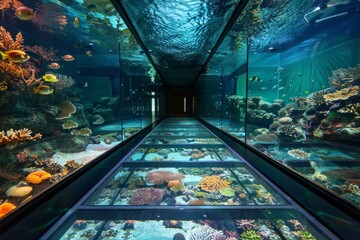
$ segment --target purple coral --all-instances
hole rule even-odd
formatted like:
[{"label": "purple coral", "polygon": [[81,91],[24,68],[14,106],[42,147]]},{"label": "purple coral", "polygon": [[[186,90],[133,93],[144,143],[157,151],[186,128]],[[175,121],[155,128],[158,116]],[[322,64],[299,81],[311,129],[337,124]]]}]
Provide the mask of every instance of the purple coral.
[{"label": "purple coral", "polygon": [[244,229],[242,230],[247,230],[256,229],[257,227],[255,223],[255,220],[243,219],[239,219],[241,220],[236,220],[236,224],[237,228]]},{"label": "purple coral", "polygon": [[132,196],[129,202],[132,205],[157,205],[162,199],[165,193],[165,191],[160,189],[152,188],[143,188],[136,190],[135,194]]}]

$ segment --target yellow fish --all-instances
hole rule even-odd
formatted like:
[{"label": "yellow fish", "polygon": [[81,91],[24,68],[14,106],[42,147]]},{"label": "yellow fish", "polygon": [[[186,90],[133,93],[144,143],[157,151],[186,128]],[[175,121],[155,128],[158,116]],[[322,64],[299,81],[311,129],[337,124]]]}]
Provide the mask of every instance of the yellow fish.
[{"label": "yellow fish", "polygon": [[59,81],[57,77],[55,75],[51,74],[45,74],[43,77],[44,81],[49,82],[55,82]]},{"label": "yellow fish", "polygon": [[75,28],[78,28],[80,24],[79,18],[77,17],[76,16],[73,23]]},{"label": "yellow fish", "polygon": [[53,88],[52,90],[49,86],[45,85],[41,85],[37,87],[34,90],[35,93],[41,95],[48,95],[52,93],[53,93]]},{"label": "yellow fish", "polygon": [[303,92],[306,94],[307,94],[310,92],[308,91]]},{"label": "yellow fish", "polygon": [[32,9],[25,6],[20,6],[22,7],[17,8],[15,12],[16,17],[20,19],[20,20],[29,21],[34,17],[35,13],[36,12]]},{"label": "yellow fish", "polygon": [[1,59],[2,60],[6,60],[7,58],[10,62],[17,63],[23,63],[30,59],[30,56],[28,55],[24,52],[20,50],[9,50],[11,51],[6,51],[4,52],[0,51]]}]

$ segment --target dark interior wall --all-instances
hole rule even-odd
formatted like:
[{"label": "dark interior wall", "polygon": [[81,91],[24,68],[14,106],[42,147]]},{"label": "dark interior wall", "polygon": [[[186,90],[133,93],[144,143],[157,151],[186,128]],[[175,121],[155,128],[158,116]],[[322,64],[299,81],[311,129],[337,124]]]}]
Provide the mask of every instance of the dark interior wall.
[{"label": "dark interior wall", "polygon": [[[166,111],[166,115],[171,116],[189,116],[193,114],[193,112],[192,105],[193,107],[192,98],[192,90],[190,86],[188,87],[182,87],[169,86],[165,87],[165,93]],[[186,98],[186,112],[184,112],[184,98]]]}]

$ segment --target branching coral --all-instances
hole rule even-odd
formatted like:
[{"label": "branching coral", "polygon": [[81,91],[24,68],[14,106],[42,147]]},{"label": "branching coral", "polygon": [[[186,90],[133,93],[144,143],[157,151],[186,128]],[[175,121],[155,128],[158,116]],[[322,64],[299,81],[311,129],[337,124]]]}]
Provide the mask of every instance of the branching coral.
[{"label": "branching coral", "polygon": [[189,240],[208,240],[221,239],[225,239],[225,237],[222,231],[218,231],[211,227],[207,225],[203,225],[198,227],[197,227],[190,230],[189,235]]},{"label": "branching coral", "polygon": [[181,173],[177,173],[165,171],[154,171],[156,172],[152,172],[146,175],[146,181],[156,184],[161,185],[173,180],[180,180],[184,178],[185,176]]},{"label": "branching coral", "polygon": [[11,8],[15,10],[16,9],[20,7],[21,6],[23,6],[23,3],[19,2],[21,1],[15,0],[1,0],[0,5],[0,10],[8,9]]},{"label": "branching coral", "polygon": [[352,103],[338,110],[338,112],[343,113],[347,113],[352,114],[356,116],[360,116],[360,104],[358,103]]},{"label": "branching coral", "polygon": [[61,74],[53,74],[57,77],[58,81],[53,83],[53,84],[57,90],[64,90],[62,89],[67,88],[73,86],[75,83],[74,79],[70,76],[65,75]]},{"label": "branching coral", "polygon": [[140,188],[142,189],[137,189],[134,195],[133,194],[129,202],[132,205],[157,205],[162,199],[165,194],[165,191],[160,189],[152,188]]},{"label": "branching coral", "polygon": [[47,48],[41,46],[35,45],[33,46],[25,46],[25,51],[26,49],[27,53],[32,53],[36,55],[37,57],[35,61],[36,61],[36,64],[42,65],[46,62],[59,60],[59,59],[56,55],[56,50],[55,50],[52,48],[47,49]]},{"label": "branching coral", "polygon": [[356,96],[359,92],[360,87],[358,86],[352,86],[354,87],[344,88],[333,93],[331,93],[323,95],[324,98],[326,102],[331,102],[340,100],[344,100],[348,99],[353,96]]},{"label": "branching coral", "polygon": [[342,68],[332,71],[332,75],[329,78],[329,80],[330,84],[336,87],[342,86],[343,85],[348,86],[360,78],[360,65],[355,66],[357,67],[351,68]]},{"label": "branching coral", "polygon": [[227,180],[222,180],[219,175],[215,175],[211,176],[207,176],[202,179],[198,184],[198,188],[199,187],[203,190],[209,192],[216,192],[224,188],[229,188],[231,183],[231,181]]},{"label": "branching coral", "polygon": [[304,151],[300,149],[292,149],[294,150],[289,150],[287,153],[291,156],[298,159],[308,159],[311,155],[311,154]]},{"label": "branching coral", "polygon": [[23,39],[22,33],[20,32],[17,34],[15,40],[14,40],[9,32],[7,32],[5,28],[1,26],[0,27],[0,49],[1,51],[18,50],[23,50],[23,46],[22,45],[24,40]]},{"label": "branching coral", "polygon": [[26,128],[18,130],[17,130],[15,130],[11,129],[6,131],[6,134],[4,130],[0,132],[0,145],[4,144],[21,142],[22,141],[34,141],[41,138],[43,136],[39,133],[38,133],[31,137],[32,131]]}]

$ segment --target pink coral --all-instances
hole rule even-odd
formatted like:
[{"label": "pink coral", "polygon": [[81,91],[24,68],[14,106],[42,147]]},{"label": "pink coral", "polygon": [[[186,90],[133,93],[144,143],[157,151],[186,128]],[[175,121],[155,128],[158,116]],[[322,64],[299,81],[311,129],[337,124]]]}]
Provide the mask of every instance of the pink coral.
[{"label": "pink coral", "polygon": [[128,202],[132,205],[157,205],[162,199],[165,193],[165,191],[160,189],[152,188],[142,188],[137,190],[136,190],[135,194],[132,196],[130,201]]},{"label": "pink coral", "polygon": [[154,171],[156,172],[152,172],[146,175],[146,180],[149,182],[160,185],[167,183],[172,180],[180,180],[184,178],[186,176],[182,175],[184,174],[171,172],[165,171]]}]

